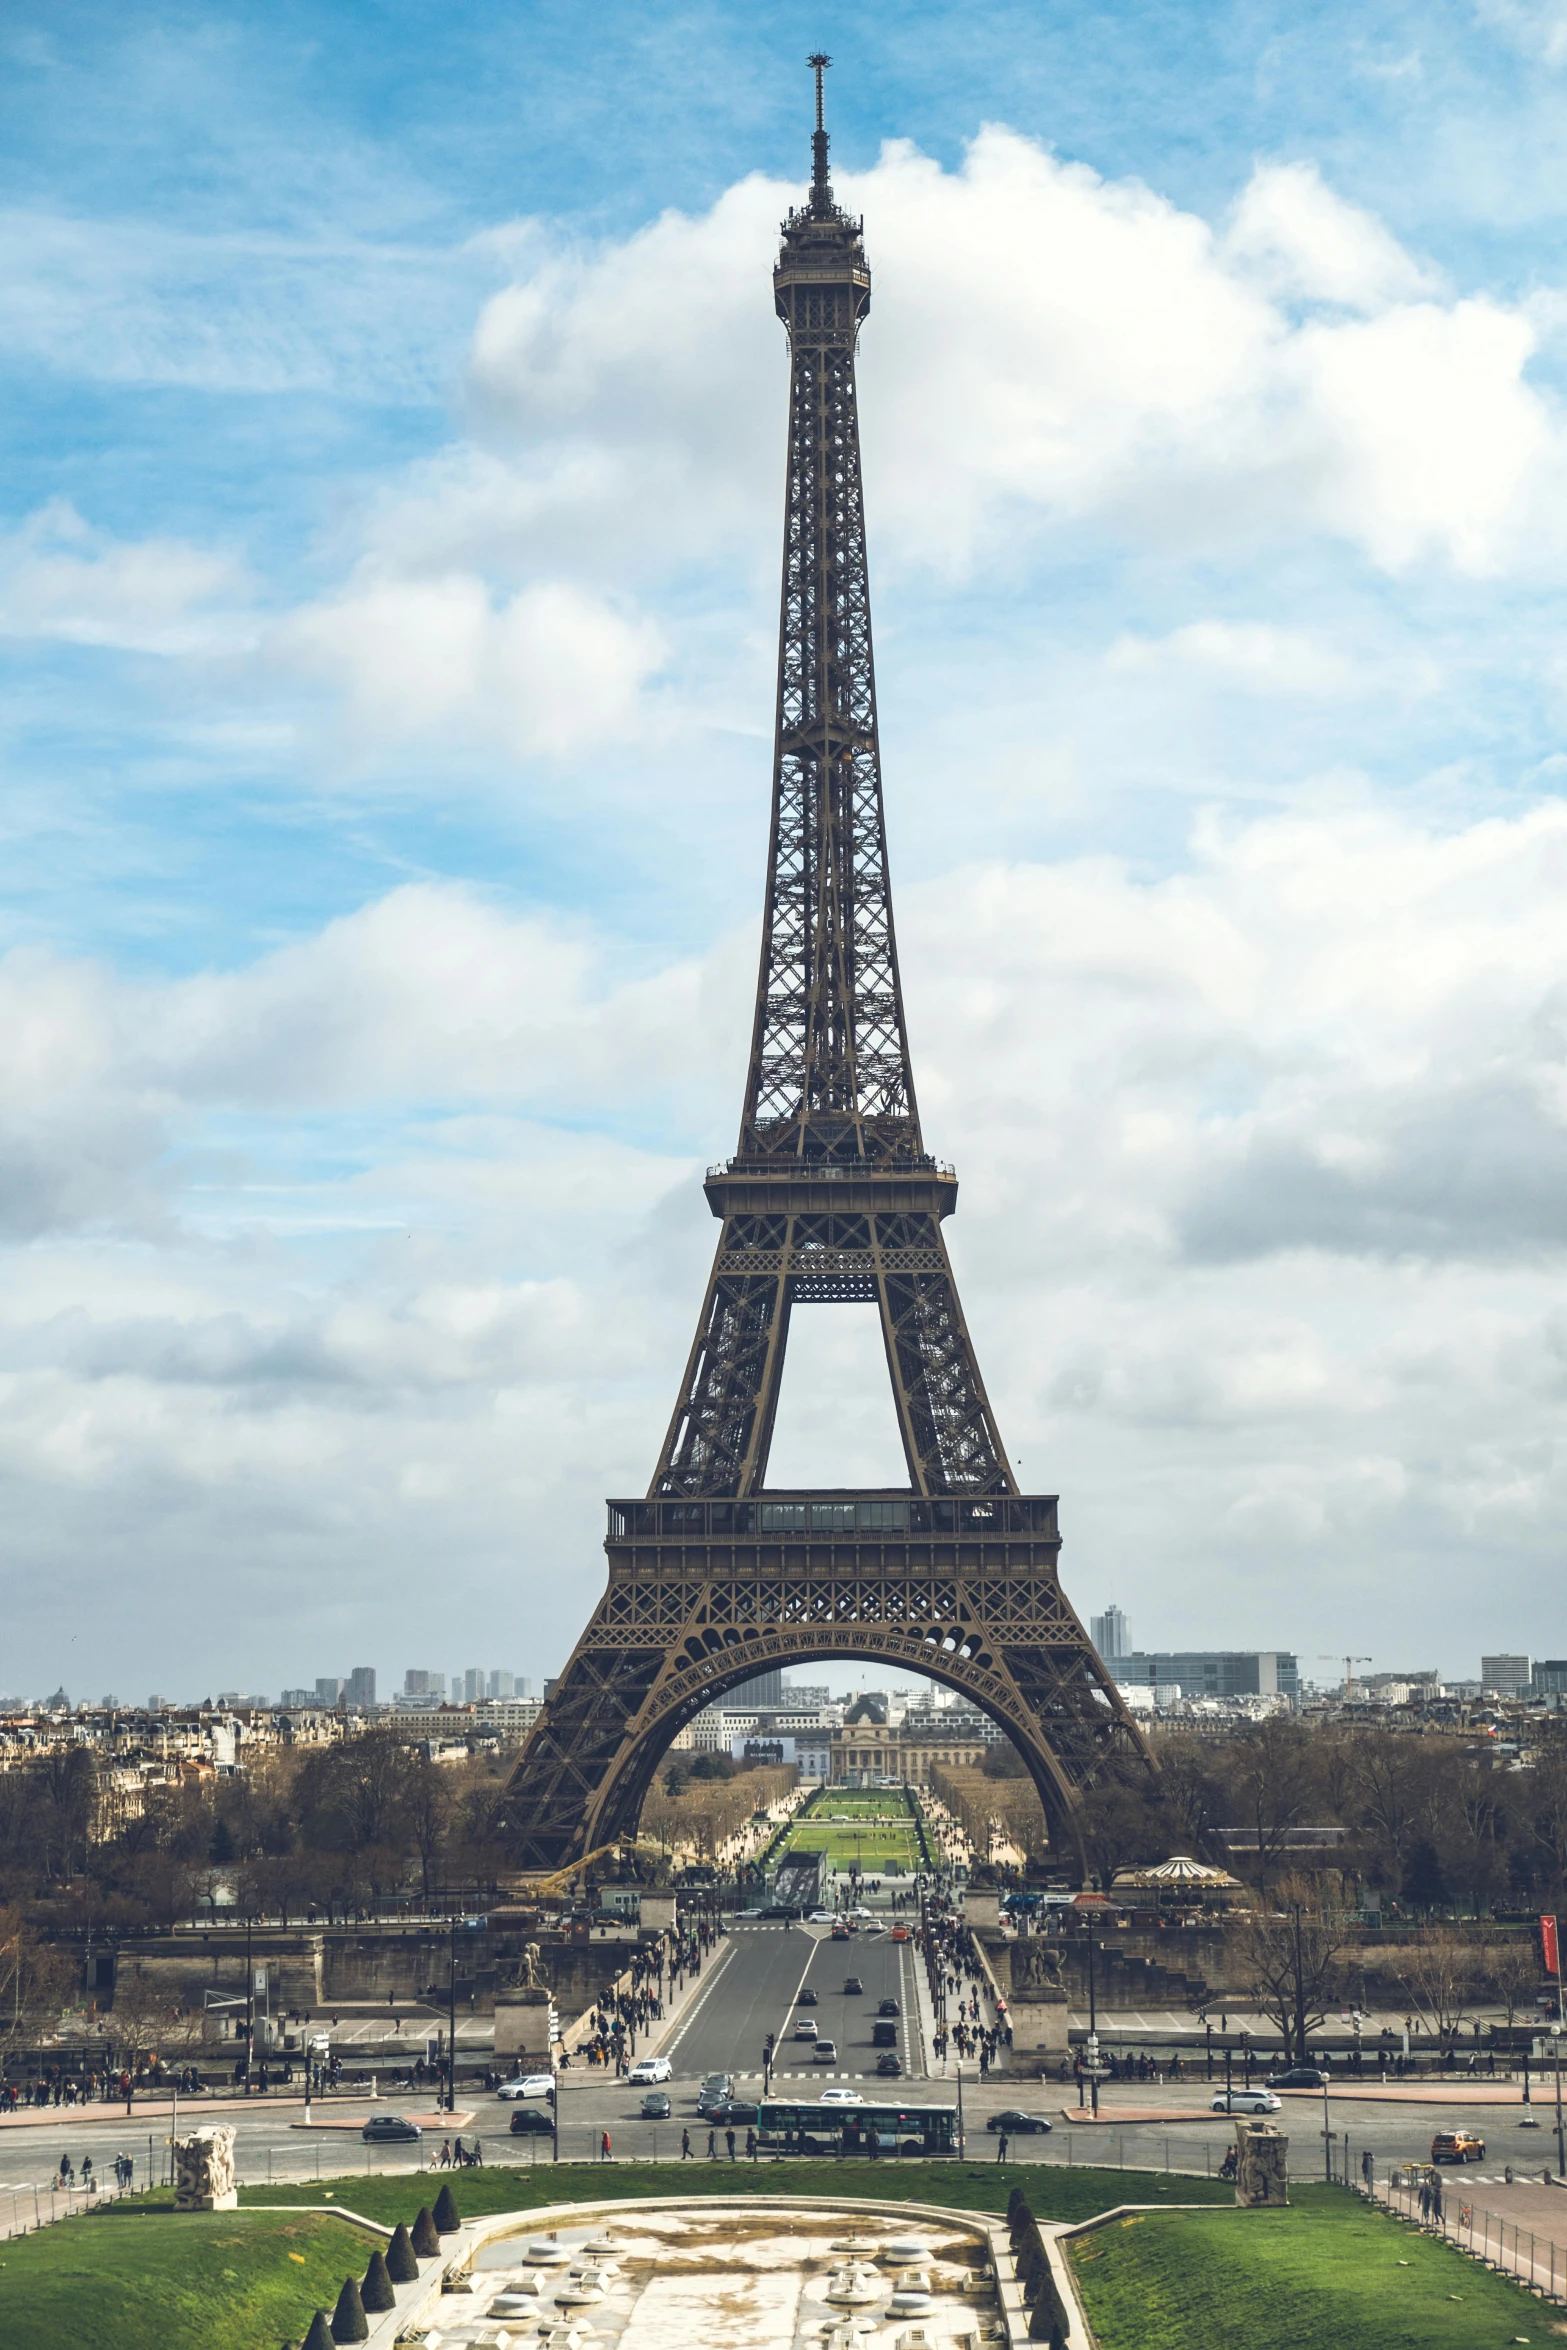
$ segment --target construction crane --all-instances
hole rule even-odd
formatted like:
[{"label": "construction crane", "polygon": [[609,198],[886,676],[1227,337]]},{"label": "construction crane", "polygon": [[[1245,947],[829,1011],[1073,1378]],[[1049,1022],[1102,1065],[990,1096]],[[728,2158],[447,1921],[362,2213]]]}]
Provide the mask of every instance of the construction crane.
[{"label": "construction crane", "polygon": [[1318,1652],[1320,1658],[1324,1661],[1342,1662],[1344,1669],[1344,1693],[1346,1701],[1354,1700],[1354,1667],[1360,1663],[1374,1661],[1370,1656],[1330,1656],[1328,1652]]},{"label": "construction crane", "polygon": [[639,1840],[635,1838],[622,1838],[597,1848],[562,1869],[552,1872],[520,1872],[511,1882],[511,1890],[522,1895],[547,1895],[560,1892],[575,1878],[584,1873],[593,1863],[610,1855],[620,1856],[635,1853]]}]

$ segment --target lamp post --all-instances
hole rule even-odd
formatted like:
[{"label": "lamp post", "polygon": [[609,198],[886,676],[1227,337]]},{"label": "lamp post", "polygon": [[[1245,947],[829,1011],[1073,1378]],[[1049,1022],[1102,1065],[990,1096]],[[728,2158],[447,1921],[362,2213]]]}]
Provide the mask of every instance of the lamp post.
[{"label": "lamp post", "polygon": [[1564,2147],[1562,2086],[1562,2043],[1563,2024],[1559,2021],[1550,2027],[1553,2050],[1555,2079],[1556,2129],[1558,2153],[1557,2176],[1567,2176],[1567,2151]]},{"label": "lamp post", "polygon": [[1096,1991],[1096,1949],[1092,1925],[1088,1929],[1089,2021],[1088,2050],[1091,2103],[1093,2116],[1097,2120],[1099,2111],[1099,2047],[1097,2037]]},{"label": "lamp post", "polygon": [[457,1925],[457,1913],[452,1911],[449,1921],[449,2021],[448,2044],[448,2085],[447,2108],[449,2113],[455,2113],[456,2003],[455,1945]]}]

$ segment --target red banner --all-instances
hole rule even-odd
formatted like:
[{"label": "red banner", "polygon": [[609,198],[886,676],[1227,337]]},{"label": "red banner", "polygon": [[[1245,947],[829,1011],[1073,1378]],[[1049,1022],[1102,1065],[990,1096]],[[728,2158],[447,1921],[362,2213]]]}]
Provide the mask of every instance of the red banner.
[{"label": "red banner", "polygon": [[1547,1915],[1539,1919],[1543,1965],[1546,1973],[1556,1977],[1559,1973],[1558,1921],[1555,1915]]}]

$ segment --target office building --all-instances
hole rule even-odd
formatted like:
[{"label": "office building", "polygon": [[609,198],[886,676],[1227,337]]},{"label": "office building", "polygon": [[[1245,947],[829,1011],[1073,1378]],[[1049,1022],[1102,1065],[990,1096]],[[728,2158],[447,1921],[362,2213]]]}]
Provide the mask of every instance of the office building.
[{"label": "office building", "polygon": [[376,1703],[376,1671],[373,1667],[361,1666],[352,1669],[344,1692],[346,1702],[357,1708],[372,1706]]},{"label": "office building", "polygon": [[755,1676],[729,1690],[724,1701],[726,1706],[738,1711],[776,1709],[784,1705],[783,1676],[781,1667]]},{"label": "office building", "polygon": [[1111,1663],[1132,1653],[1130,1624],[1123,1612],[1112,1602],[1102,1614],[1093,1616],[1090,1621],[1090,1637],[1101,1658]]},{"label": "office building", "polygon": [[404,1696],[426,1699],[441,1703],[445,1701],[447,1685],[445,1673],[428,1669],[410,1669],[405,1672],[403,1691]]},{"label": "office building", "polygon": [[1561,1696],[1567,1693],[1567,1660],[1540,1660],[1534,1664],[1530,1684],[1530,1693],[1536,1696]]},{"label": "office building", "polygon": [[1300,1693],[1298,1658],[1291,1652],[1133,1652],[1116,1658],[1113,1677],[1125,1687],[1174,1686],[1187,1698],[1279,1695],[1296,1704]]},{"label": "office building", "polygon": [[1525,1655],[1511,1654],[1483,1655],[1480,1661],[1480,1682],[1483,1690],[1499,1696],[1515,1697],[1528,1693],[1531,1680],[1531,1660]]},{"label": "office building", "polygon": [[318,1705],[333,1707],[339,1703],[344,1693],[345,1684],[341,1677],[325,1676],[318,1677],[315,1683],[315,1701]]}]

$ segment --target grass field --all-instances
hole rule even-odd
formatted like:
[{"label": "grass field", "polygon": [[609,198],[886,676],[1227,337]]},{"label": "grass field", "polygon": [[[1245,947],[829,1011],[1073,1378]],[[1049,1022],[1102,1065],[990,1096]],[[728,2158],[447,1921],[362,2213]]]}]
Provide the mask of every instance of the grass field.
[{"label": "grass field", "polygon": [[[0,2245],[0,2340],[8,2350],[62,2350],[69,2344],[102,2344],[118,2350],[248,2350],[302,2338],[318,2305],[331,2312],[344,2277],[362,2275],[376,2238],[342,2220],[305,2213],[247,2216],[231,2213],[175,2216],[167,2196],[128,2202]],[[314,2192],[295,2188],[295,2201]]]},{"label": "grass field", "polygon": [[789,1852],[827,1852],[830,1867],[845,1871],[857,1860],[864,1875],[914,1871],[924,1865],[918,1824],[908,1799],[896,1790],[828,1790],[813,1796],[769,1858],[774,1865]]},{"label": "grass field", "polygon": [[[1218,2350],[1266,2344],[1268,2350],[1320,2350],[1328,2344],[1371,2350],[1484,2350],[1529,2338],[1540,2344],[1564,2331],[1560,2321],[1516,2286],[1330,2187],[1291,2187],[1292,2208],[1281,2212],[1169,2212],[1116,2222],[1071,2246],[1072,2258],[1086,2312],[1101,2350]],[[1142,2200],[1140,2190],[1123,2180],[1125,2198]]]}]

